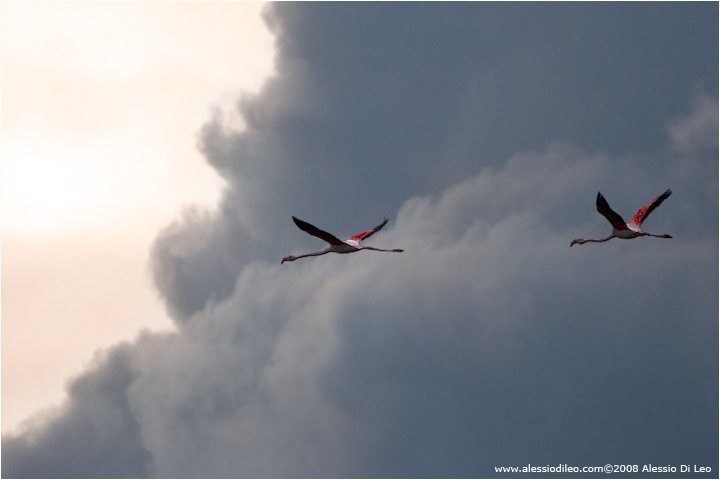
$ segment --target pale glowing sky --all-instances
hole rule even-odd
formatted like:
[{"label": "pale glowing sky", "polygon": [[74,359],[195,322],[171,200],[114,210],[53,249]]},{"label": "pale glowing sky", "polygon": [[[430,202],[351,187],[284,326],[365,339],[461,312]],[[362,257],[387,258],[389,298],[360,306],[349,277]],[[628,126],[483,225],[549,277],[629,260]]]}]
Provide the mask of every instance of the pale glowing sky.
[{"label": "pale glowing sky", "polygon": [[48,3],[2,2],[2,432],[10,431],[32,413],[61,401],[65,382],[90,362],[96,350],[136,336],[140,330],[173,328],[152,286],[147,264],[151,242],[188,205],[213,208],[224,184],[196,149],[198,131],[220,105],[226,110],[242,91],[255,92],[272,72],[274,42],[260,16],[263,2]]}]

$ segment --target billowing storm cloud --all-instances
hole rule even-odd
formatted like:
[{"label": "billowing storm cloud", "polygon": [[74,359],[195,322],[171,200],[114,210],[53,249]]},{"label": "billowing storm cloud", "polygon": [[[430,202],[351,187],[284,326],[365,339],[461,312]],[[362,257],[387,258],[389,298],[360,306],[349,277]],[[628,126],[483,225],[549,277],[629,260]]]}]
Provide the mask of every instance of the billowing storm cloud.
[{"label": "billowing storm cloud", "polygon": [[[159,235],[152,254],[156,284],[178,328],[174,333],[142,333],[137,340],[98,354],[94,367],[69,383],[69,401],[58,411],[40,415],[22,433],[2,438],[3,477],[491,477],[500,466],[700,465],[718,469],[718,48],[717,4],[281,4],[270,5],[265,16],[277,39],[276,74],[258,95],[237,102],[246,129],[233,131],[219,116],[202,128],[200,148],[228,185],[217,212],[189,211]],[[594,208],[598,189],[625,219],[668,187],[674,192],[642,225],[650,233],[673,235],[673,239],[642,238],[568,247],[573,238],[603,238],[612,227]],[[371,252],[310,258],[280,265],[282,256],[320,250],[324,244],[294,227],[291,214],[345,238],[375,226],[386,215],[391,222],[366,242],[380,248],[404,248],[403,254]]]}]

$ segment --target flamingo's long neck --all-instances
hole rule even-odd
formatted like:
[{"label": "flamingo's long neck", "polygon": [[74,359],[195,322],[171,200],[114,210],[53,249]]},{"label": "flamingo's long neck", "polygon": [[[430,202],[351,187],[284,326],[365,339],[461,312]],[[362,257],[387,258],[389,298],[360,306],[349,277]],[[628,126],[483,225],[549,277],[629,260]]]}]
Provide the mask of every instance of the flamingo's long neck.
[{"label": "flamingo's long neck", "polygon": [[318,252],[306,254],[301,255],[296,257],[296,259],[303,258],[303,257],[318,256],[326,254],[330,252],[331,250],[329,249],[328,249]]},{"label": "flamingo's long neck", "polygon": [[593,239],[585,240],[585,242],[594,242],[598,243],[607,241],[616,236],[614,234],[603,239]]},{"label": "flamingo's long neck", "polygon": [[293,257],[293,256],[288,257],[282,261],[294,261],[301,258],[313,256],[318,256],[323,255],[330,252],[332,250],[328,249],[327,249],[322,251],[313,253],[305,254]]},{"label": "flamingo's long neck", "polygon": [[571,246],[576,243],[581,244],[582,244],[590,242],[598,243],[607,241],[615,237],[616,236],[614,233],[603,239],[586,239],[588,240],[582,239],[578,239],[572,242]]}]

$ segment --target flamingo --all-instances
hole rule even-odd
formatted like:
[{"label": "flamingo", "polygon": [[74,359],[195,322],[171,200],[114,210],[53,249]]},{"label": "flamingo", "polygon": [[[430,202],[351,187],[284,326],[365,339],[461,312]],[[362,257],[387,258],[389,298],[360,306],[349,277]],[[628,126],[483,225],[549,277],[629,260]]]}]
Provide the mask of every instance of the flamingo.
[{"label": "flamingo", "polygon": [[315,236],[324,240],[331,245],[324,250],[318,252],[295,256],[290,255],[282,259],[281,264],[287,261],[293,261],[305,257],[322,255],[333,252],[342,254],[356,252],[362,250],[370,250],[388,252],[403,252],[404,250],[400,249],[386,250],[370,247],[360,245],[359,243],[381,229],[388,221],[386,218],[382,223],[373,229],[354,236],[349,239],[344,241],[340,240],[331,234],[321,230],[316,227],[293,216],[292,218],[295,224],[302,230],[311,235]]},{"label": "flamingo", "polygon": [[627,224],[620,215],[613,211],[605,199],[599,191],[596,201],[597,210],[613,225],[613,231],[608,237],[601,239],[576,239],[571,242],[571,248],[575,243],[582,244],[588,242],[603,242],[615,237],[623,239],[630,239],[642,236],[650,236],[660,238],[673,238],[669,235],[655,235],[641,231],[641,224],[655,208],[656,208],[667,198],[672,194],[671,188],[640,209]]}]

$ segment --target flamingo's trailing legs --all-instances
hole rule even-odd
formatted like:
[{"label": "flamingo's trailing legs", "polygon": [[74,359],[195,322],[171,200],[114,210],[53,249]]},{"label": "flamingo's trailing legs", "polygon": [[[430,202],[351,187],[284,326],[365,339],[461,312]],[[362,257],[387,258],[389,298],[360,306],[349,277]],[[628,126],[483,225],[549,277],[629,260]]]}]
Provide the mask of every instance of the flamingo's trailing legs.
[{"label": "flamingo's trailing legs", "polygon": [[571,248],[575,243],[582,244],[588,242],[603,242],[615,237],[623,239],[630,239],[642,236],[650,236],[660,238],[673,238],[669,235],[655,235],[641,231],[641,224],[655,208],[657,208],[664,200],[670,196],[672,192],[669,188],[668,190],[640,209],[629,222],[626,223],[621,216],[612,210],[603,196],[598,192],[596,203],[597,209],[613,226],[613,231],[608,237],[601,239],[576,239],[571,242]]},{"label": "flamingo's trailing legs", "polygon": [[331,252],[340,253],[350,253],[362,250],[370,250],[388,252],[403,252],[402,249],[385,250],[366,246],[361,246],[359,243],[381,229],[388,221],[387,218],[379,225],[373,229],[359,234],[344,241],[340,240],[331,234],[321,230],[316,227],[293,216],[294,223],[302,230],[311,235],[315,236],[324,240],[331,245],[324,250],[318,252],[296,256],[291,255],[282,259],[281,264],[287,261],[293,261],[303,257],[324,255]]}]

